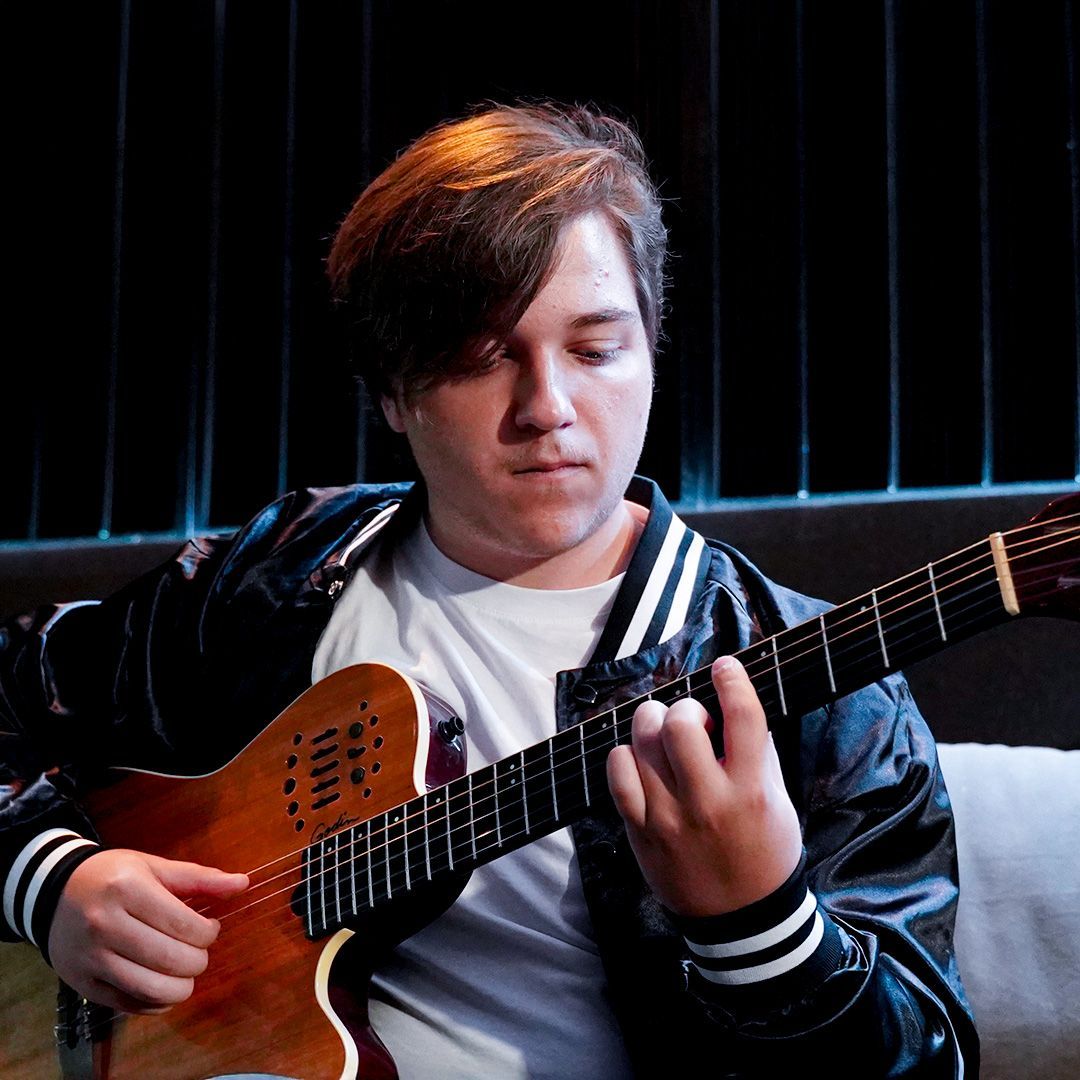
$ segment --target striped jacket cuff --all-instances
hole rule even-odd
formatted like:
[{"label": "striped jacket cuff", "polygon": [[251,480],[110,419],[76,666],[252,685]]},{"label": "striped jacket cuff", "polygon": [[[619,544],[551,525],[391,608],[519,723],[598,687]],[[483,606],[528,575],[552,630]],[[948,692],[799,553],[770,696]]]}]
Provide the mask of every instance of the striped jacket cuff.
[{"label": "striped jacket cuff", "polygon": [[25,846],[16,858],[9,872],[3,888],[3,916],[7,925],[14,933],[36,945],[48,962],[47,944],[48,932],[62,889],[76,868],[86,859],[101,849],[99,845],[68,829],[54,828],[40,833]]},{"label": "striped jacket cuff", "polygon": [[788,880],[769,896],[735,912],[707,918],[676,917],[676,922],[688,948],[692,969],[710,988],[727,996],[749,996],[763,1004],[797,1000],[809,989],[815,987],[836,970],[845,952],[838,928],[807,886],[806,854]]}]

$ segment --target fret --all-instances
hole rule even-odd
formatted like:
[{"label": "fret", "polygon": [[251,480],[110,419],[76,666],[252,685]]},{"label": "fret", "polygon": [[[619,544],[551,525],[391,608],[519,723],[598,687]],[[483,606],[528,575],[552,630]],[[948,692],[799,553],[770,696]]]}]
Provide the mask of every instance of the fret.
[{"label": "fret", "polygon": [[312,868],[313,862],[312,847],[308,847],[304,853],[305,884],[307,931],[309,937],[315,938],[314,919],[314,905],[312,887]]},{"label": "fret", "polygon": [[446,831],[449,854],[449,869],[463,870],[471,857],[472,808],[470,796],[471,780],[467,777],[462,777],[450,783],[445,790],[447,800]]},{"label": "fret", "polygon": [[520,753],[520,783],[522,795],[522,801],[524,824],[524,831],[527,836],[530,832],[527,779],[525,764],[525,754],[524,749]]},{"label": "fret", "polygon": [[412,815],[410,811],[412,804],[408,802],[401,817],[402,823],[402,836],[403,858],[405,869],[405,885],[406,891],[411,891],[412,885],[412,877],[410,861],[410,847],[409,838],[413,831],[411,827]]},{"label": "fret", "polygon": [[422,798],[423,804],[423,826],[425,871],[427,880],[430,881],[432,875],[431,866],[428,793],[424,793]]},{"label": "fret", "polygon": [[489,852],[497,850],[495,799],[492,792],[493,786],[492,771],[489,766],[471,775],[470,792],[471,819],[470,823],[471,863],[476,866],[488,861],[483,857]]},{"label": "fret", "polygon": [[322,932],[326,931],[328,927],[326,908],[326,851],[324,842],[319,842],[319,851],[318,890]]},{"label": "fret", "polygon": [[[558,745],[554,757],[553,781],[560,801],[563,805],[557,810],[557,818],[560,824],[573,820],[579,806],[586,805],[587,782],[579,751],[582,729],[580,724],[575,731],[574,727],[558,733],[554,738]],[[564,813],[568,815],[564,821]]]},{"label": "fret", "polygon": [[779,657],[778,635],[772,638],[772,650],[773,662],[782,715],[786,717],[788,715],[783,682],[781,677]]},{"label": "fret", "polygon": [[555,768],[553,746],[553,738],[549,738],[548,743],[548,755],[552,802],[554,820],[559,820],[558,799],[556,788]]},{"label": "fret", "polygon": [[523,774],[523,792],[528,801],[530,833],[545,835],[552,820],[557,820],[557,807],[554,802],[553,776],[549,742],[545,741],[527,748],[523,752],[524,757]]},{"label": "fret", "polygon": [[367,838],[366,863],[367,888],[368,898],[368,906],[369,910],[374,908],[373,876],[372,861],[371,830],[371,824],[369,820],[363,826]]},{"label": "fret", "polygon": [[446,842],[447,840],[448,865],[451,872],[454,870],[454,862],[451,829],[450,806],[449,792],[447,787],[447,796],[445,800]]},{"label": "fret", "polygon": [[819,617],[820,630],[828,674],[830,692],[836,694],[836,685],[831,660],[824,616],[824,612]]},{"label": "fret", "polygon": [[[935,576],[932,568],[928,566],[925,574],[920,570],[876,590],[888,643],[890,666],[893,670],[940,649],[946,611],[939,595],[939,589],[948,579],[948,570],[944,581]],[[968,571],[964,567],[958,576],[965,577]]]},{"label": "fret", "polygon": [[383,884],[385,877],[384,863],[387,857],[385,830],[380,826],[378,817],[374,817],[367,822],[368,847],[369,855],[369,892],[374,906],[381,904],[386,898]]},{"label": "fret", "polygon": [[383,847],[385,855],[385,873],[386,897],[389,901],[393,897],[391,873],[392,866],[391,855],[392,857],[389,810],[383,816],[384,827],[383,828]]},{"label": "fret", "polygon": [[453,864],[462,870],[475,856],[475,831],[474,808],[472,798],[472,775],[453,781],[448,787],[449,818],[448,841],[452,846]]},{"label": "fret", "polygon": [[469,829],[470,835],[472,856],[475,862],[477,855],[477,842],[476,833],[475,810],[473,795],[473,774],[469,774],[467,778],[468,784],[468,801]]},{"label": "fret", "polygon": [[877,597],[877,591],[875,588],[871,593],[874,614],[880,646],[884,663],[887,670],[890,666],[890,662],[885,642],[884,634]]},{"label": "fret", "polygon": [[402,807],[402,840],[405,863],[406,890],[411,891],[415,886],[429,877],[428,867],[429,853],[426,817],[426,795],[414,797]]},{"label": "fret", "polygon": [[520,753],[493,766],[495,777],[494,782],[498,793],[500,813],[497,830],[498,840],[498,847],[508,846],[512,849],[520,844],[522,838],[528,836],[528,830],[525,826],[525,792]]},{"label": "fret", "polygon": [[340,927],[342,920],[340,885],[341,855],[341,837],[334,837],[329,841],[330,847],[334,854],[334,894],[336,918],[336,922]]},{"label": "fret", "polygon": [[495,827],[496,835],[496,846],[502,847],[502,829],[498,787],[497,766],[492,766],[492,795],[494,802]]},{"label": "fret", "polygon": [[354,827],[348,831],[351,838],[349,844],[349,857],[350,879],[349,894],[350,892],[352,915],[355,916],[358,914],[357,907],[356,884],[356,865],[359,858],[356,847],[356,840],[357,828]]},{"label": "fret", "polygon": [[414,863],[414,873],[417,878],[423,876],[429,881],[438,880],[446,871],[452,871],[451,856],[449,848],[447,830],[446,788],[437,788],[428,792],[422,797],[424,808],[422,815],[424,837],[422,859],[418,853]]},{"label": "fret", "polygon": [[947,637],[940,605],[937,588],[934,575],[933,563],[927,563],[927,569],[929,582],[942,642],[947,642]]},{"label": "fret", "polygon": [[579,740],[579,752],[580,758],[585,801],[587,807],[591,806],[586,762],[584,738],[584,724],[578,726]]},{"label": "fret", "polygon": [[684,679],[684,684],[685,688],[684,693],[685,697],[692,698],[693,694],[690,679],[690,675],[688,672]]}]

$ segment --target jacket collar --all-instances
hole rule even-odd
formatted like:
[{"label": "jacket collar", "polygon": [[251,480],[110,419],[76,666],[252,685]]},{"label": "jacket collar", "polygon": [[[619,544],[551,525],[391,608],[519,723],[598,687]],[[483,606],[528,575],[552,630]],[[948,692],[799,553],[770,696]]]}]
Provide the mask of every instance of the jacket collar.
[{"label": "jacket collar", "polygon": [[590,663],[620,659],[667,640],[682,627],[705,581],[710,558],[704,539],[684,524],[673,511],[657,485],[646,477],[634,476],[625,497],[649,510],[647,523],[633,554],[604,630]]},{"label": "jacket collar", "polygon": [[[709,565],[709,553],[704,539],[679,519],[654,481],[635,475],[629,485],[625,497],[649,510],[647,522],[628,566],[603,633],[589,663],[621,659],[673,637],[682,626],[703,585]],[[424,486],[416,483],[402,499],[380,503],[376,513],[364,515],[362,527],[340,554],[339,564],[349,575],[373,540],[393,521],[395,530],[405,530],[417,520],[424,504]]]}]

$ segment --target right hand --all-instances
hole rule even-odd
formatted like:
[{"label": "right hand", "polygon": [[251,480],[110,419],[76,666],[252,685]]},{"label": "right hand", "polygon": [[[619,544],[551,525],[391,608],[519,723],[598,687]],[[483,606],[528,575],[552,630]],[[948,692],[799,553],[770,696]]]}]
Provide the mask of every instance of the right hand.
[{"label": "right hand", "polygon": [[196,913],[181,897],[229,898],[249,887],[246,874],[232,874],[193,863],[174,861],[131,850],[118,849],[99,852],[79,865],[64,886],[49,932],[49,955],[55,971],[67,984],[93,1002],[129,1013],[159,1013],[189,997],[194,990],[194,978],[207,969],[208,949],[220,932],[220,922]]}]

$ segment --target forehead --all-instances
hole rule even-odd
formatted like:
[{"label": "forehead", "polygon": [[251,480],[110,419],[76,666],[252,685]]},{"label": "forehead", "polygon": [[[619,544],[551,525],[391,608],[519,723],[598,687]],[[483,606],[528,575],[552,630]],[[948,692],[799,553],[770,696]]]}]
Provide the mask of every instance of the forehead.
[{"label": "forehead", "polygon": [[525,313],[519,326],[538,314],[555,315],[574,320],[601,312],[622,313],[640,322],[640,315],[634,281],[624,247],[609,219],[601,211],[592,211],[573,220],[565,226],[560,236],[550,276]]}]

